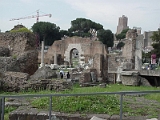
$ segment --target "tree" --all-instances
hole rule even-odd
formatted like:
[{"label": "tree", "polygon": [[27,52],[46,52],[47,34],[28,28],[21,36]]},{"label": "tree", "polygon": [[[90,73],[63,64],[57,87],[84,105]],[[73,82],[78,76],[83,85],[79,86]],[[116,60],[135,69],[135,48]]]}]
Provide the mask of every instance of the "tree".
[{"label": "tree", "polygon": [[40,41],[40,42],[44,40],[45,40],[45,45],[52,45],[54,41],[54,40],[58,40],[61,39],[60,30],[61,29],[57,26],[56,25],[56,24],[48,22],[38,22],[36,23],[32,26],[32,28],[33,32],[39,35]]},{"label": "tree", "polygon": [[117,49],[121,49],[125,44],[124,42],[119,42],[117,45]]},{"label": "tree", "polygon": [[98,30],[97,35],[98,39],[101,41],[102,41],[103,44],[107,45],[107,47],[113,47],[114,42],[114,38],[113,34],[111,30],[107,30],[101,29],[102,30]]},{"label": "tree", "polygon": [[160,29],[159,27],[158,31],[153,32],[153,36],[152,34],[151,39],[153,40],[153,44],[152,45],[154,49],[150,52],[153,54],[157,54],[156,55],[159,59],[160,55]]},{"label": "tree", "polygon": [[126,30],[123,30],[120,34],[116,35],[116,38],[119,40],[124,39],[126,37],[126,33],[127,33],[129,29],[124,29]]},{"label": "tree", "polygon": [[70,33],[74,33],[69,35],[71,35],[84,37],[87,36],[88,37],[92,35],[89,33],[90,28],[91,29],[95,29],[96,31],[104,28],[103,27],[101,24],[97,23],[94,22],[88,19],[82,18],[78,18],[75,20],[71,21],[71,28],[68,29],[68,30]]}]

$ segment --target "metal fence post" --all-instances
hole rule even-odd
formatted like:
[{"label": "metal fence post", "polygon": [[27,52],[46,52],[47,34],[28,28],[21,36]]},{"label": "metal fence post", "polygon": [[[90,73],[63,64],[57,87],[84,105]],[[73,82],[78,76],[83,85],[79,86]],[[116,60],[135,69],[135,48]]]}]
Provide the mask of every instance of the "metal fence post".
[{"label": "metal fence post", "polygon": [[123,110],[123,93],[121,93],[120,102],[120,120],[122,120]]},{"label": "metal fence post", "polygon": [[51,120],[51,116],[52,108],[52,96],[50,96],[50,100],[49,107],[49,120]]},{"label": "metal fence post", "polygon": [[0,115],[1,119],[2,120],[4,120],[4,116],[5,104],[5,98],[3,96],[0,101],[0,111],[1,117]]},{"label": "metal fence post", "polygon": [[2,115],[2,98],[0,98],[0,119]]}]

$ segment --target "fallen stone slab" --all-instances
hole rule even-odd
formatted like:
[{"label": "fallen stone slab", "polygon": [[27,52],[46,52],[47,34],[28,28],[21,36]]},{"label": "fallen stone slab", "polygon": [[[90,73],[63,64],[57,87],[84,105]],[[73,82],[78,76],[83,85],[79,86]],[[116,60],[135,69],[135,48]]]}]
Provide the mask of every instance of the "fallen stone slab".
[{"label": "fallen stone slab", "polygon": [[95,116],[94,116],[89,120],[107,120],[105,119],[99,118]]},{"label": "fallen stone slab", "polygon": [[120,116],[118,115],[112,115],[110,118],[110,120],[120,120]]},{"label": "fallen stone slab", "polygon": [[152,118],[150,119],[145,119],[148,120],[159,120],[156,118]]}]

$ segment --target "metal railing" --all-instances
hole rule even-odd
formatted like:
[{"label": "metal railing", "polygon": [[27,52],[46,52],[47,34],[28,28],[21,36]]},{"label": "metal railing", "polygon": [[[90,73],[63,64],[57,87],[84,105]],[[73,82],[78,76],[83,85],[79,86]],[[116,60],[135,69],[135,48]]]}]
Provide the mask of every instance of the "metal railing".
[{"label": "metal railing", "polygon": [[116,95],[114,94],[120,95],[120,110],[119,114],[120,116],[120,120],[122,120],[123,112],[123,96],[125,95],[129,95],[127,94],[131,95],[146,94],[160,93],[160,91],[123,91],[121,92],[105,92],[91,93],[75,94],[48,94],[44,95],[40,94],[34,95],[36,94],[32,95],[34,94],[30,95],[0,95],[0,112],[1,120],[4,120],[5,103],[5,99],[8,98],[15,98],[26,97],[24,98],[29,97],[48,97],[49,99],[49,120],[51,120],[52,104],[52,97],[55,96],[83,96],[98,95]]}]

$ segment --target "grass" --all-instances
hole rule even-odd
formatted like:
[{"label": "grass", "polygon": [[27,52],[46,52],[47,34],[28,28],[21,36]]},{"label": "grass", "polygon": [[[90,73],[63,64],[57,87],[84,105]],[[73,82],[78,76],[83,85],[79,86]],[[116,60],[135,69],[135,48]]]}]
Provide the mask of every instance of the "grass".
[{"label": "grass", "polygon": [[17,109],[17,107],[16,107],[9,106],[5,107],[5,113],[4,120],[9,120],[9,113]]},{"label": "grass", "polygon": [[[52,110],[55,111],[63,112],[68,113],[79,113],[83,114],[92,113],[107,114],[111,115],[115,114],[119,114],[120,108],[120,102],[119,95],[94,95],[90,96],[79,96],[75,97],[71,96],[55,97],[52,98],[53,102],[52,103]],[[74,86],[72,90],[67,90],[59,92],[53,91],[37,91],[39,92],[32,91],[28,92],[12,93],[0,93],[5,95],[8,94],[10,95],[19,94],[66,94],[86,93],[106,92],[110,92],[127,91],[143,91],[156,90],[160,90],[160,88],[153,87],[137,86],[126,86],[119,84],[111,84],[113,85],[109,85],[105,88],[102,88],[98,86],[92,87],[81,87],[77,85]],[[150,107],[148,106],[140,107],[135,109],[131,108],[132,106],[127,101],[123,101],[123,112],[130,116],[145,115],[153,115],[150,117],[157,117],[160,112],[160,105],[155,107],[154,106]],[[39,109],[44,109],[48,110],[49,104],[49,99],[45,97],[41,98],[39,98],[31,100],[32,102],[31,101],[32,106],[36,107]],[[143,97],[146,99],[151,100],[155,100],[159,102],[160,102],[160,94],[158,93],[156,94],[148,94]],[[136,98],[132,97],[134,98],[130,98],[136,103],[137,102]],[[159,111],[157,111],[158,107]],[[158,112],[154,112],[154,111],[156,111]]]},{"label": "grass", "polygon": [[[51,98],[53,99],[52,109],[55,111],[63,112],[68,113],[82,113],[80,114],[87,113],[103,113],[116,114],[119,109],[119,101],[113,96],[100,96],[96,95],[98,96],[81,96],[75,97],[71,96],[65,97],[55,97]],[[47,109],[49,106],[45,104],[49,102],[48,99],[49,98],[41,98],[41,99],[33,101],[32,104],[35,107],[37,107],[41,109]],[[110,103],[110,105],[107,104]]]}]

